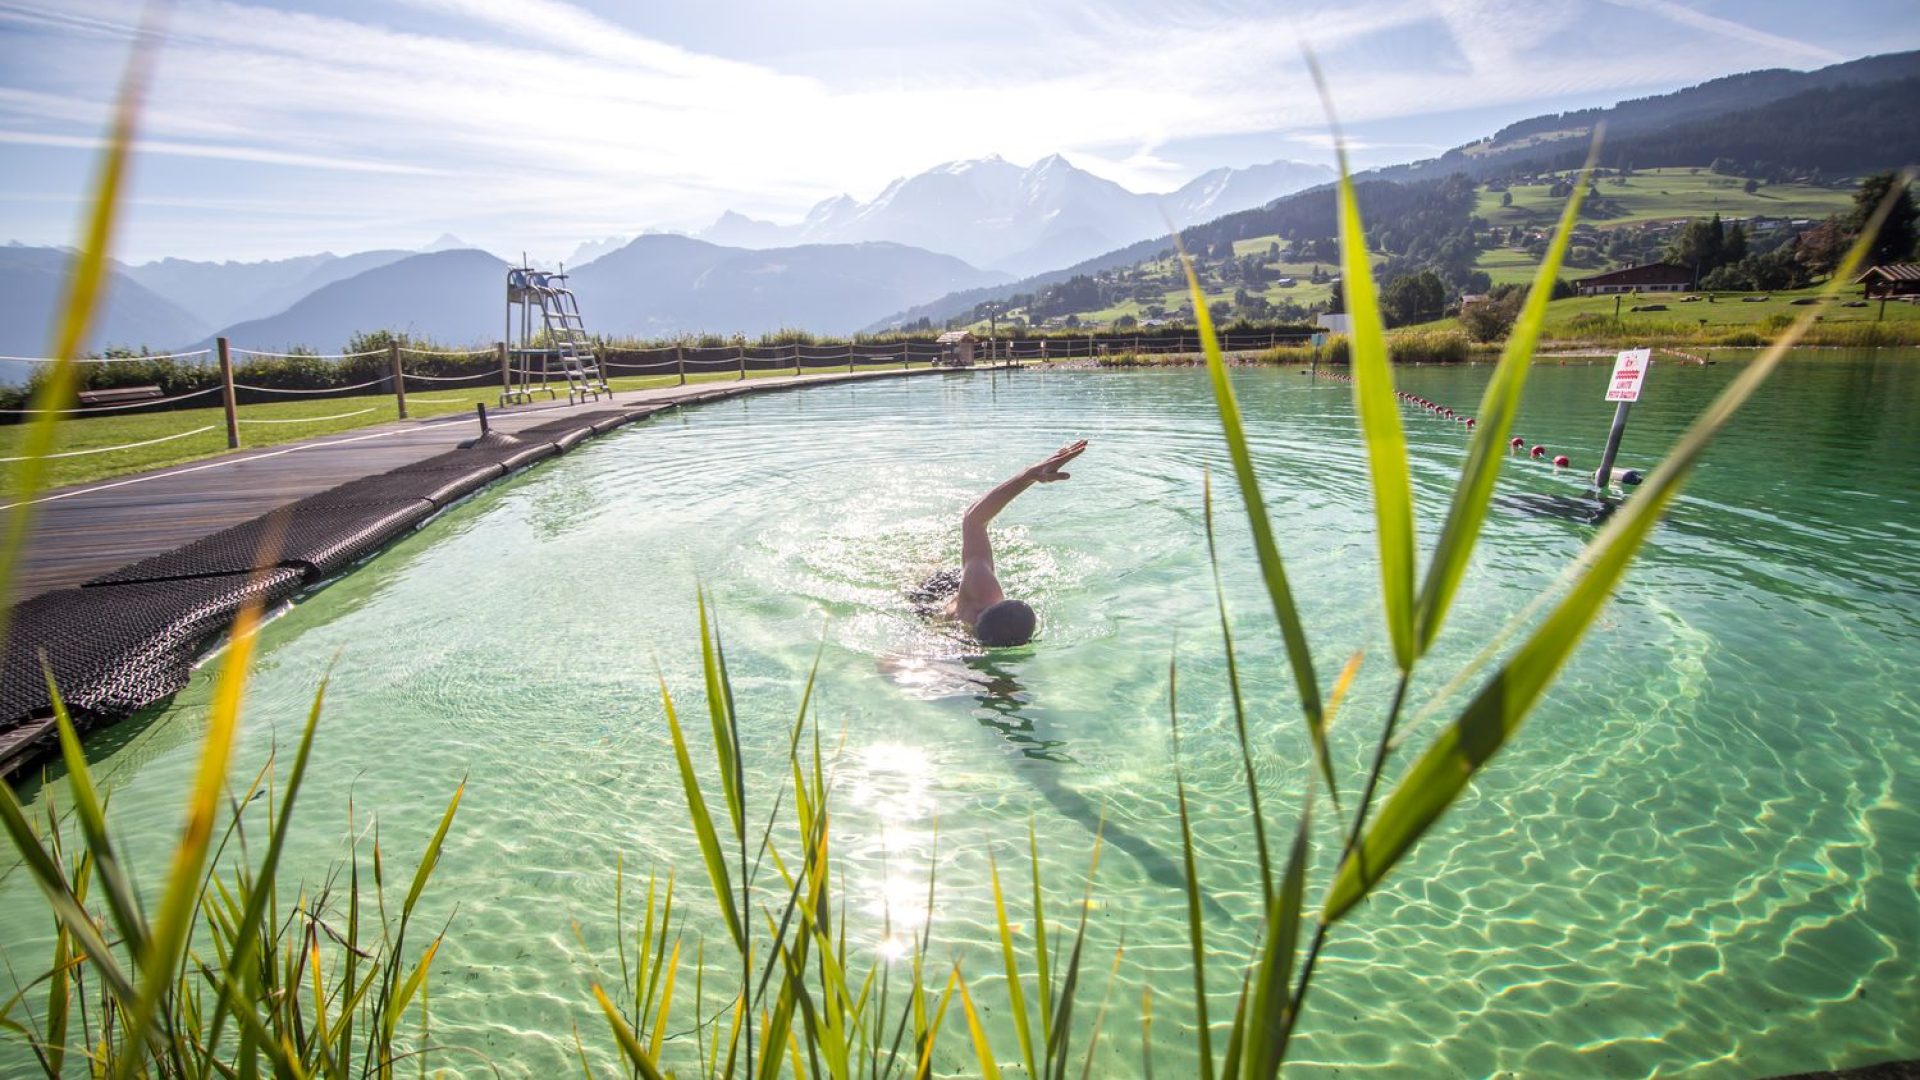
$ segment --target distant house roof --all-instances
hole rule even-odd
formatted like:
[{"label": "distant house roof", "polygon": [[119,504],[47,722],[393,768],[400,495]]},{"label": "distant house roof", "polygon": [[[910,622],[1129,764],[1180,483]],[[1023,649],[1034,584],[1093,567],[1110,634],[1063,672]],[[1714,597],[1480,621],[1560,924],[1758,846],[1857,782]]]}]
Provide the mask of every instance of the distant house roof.
[{"label": "distant house roof", "polygon": [[954,344],[964,342],[970,342],[979,340],[969,330],[953,330],[942,333],[937,339],[937,344]]},{"label": "distant house roof", "polygon": [[1920,283],[1920,264],[1905,263],[1877,265],[1869,268],[1858,276],[1853,283],[1860,284],[1870,282],[1911,282]]},{"label": "distant house roof", "polygon": [[1603,287],[1612,286],[1685,285],[1692,281],[1693,273],[1689,268],[1665,263],[1653,263],[1628,267],[1620,270],[1575,280],[1574,285]]}]

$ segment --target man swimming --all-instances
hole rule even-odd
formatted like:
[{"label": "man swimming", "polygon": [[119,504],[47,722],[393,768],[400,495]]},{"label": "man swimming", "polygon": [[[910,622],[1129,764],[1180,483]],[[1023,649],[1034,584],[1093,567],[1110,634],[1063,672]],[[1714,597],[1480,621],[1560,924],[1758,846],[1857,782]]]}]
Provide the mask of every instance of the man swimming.
[{"label": "man swimming", "polygon": [[1006,598],[996,574],[987,524],[1029,486],[1070,479],[1070,474],[1061,469],[1086,450],[1087,440],[1078,440],[992,489],[969,507],[962,519],[962,565],[956,581],[950,572],[931,580],[922,592],[954,588],[953,594],[938,611],[971,627],[975,639],[989,648],[1023,645],[1032,638],[1036,625],[1036,614],[1026,602]]}]

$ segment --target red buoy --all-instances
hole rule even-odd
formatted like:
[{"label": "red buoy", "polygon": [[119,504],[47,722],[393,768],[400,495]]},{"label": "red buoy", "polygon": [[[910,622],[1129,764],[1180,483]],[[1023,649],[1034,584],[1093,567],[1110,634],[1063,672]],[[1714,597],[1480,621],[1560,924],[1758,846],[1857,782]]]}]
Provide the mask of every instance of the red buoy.
[{"label": "red buoy", "polygon": [[1516,436],[1509,440],[1509,447],[1516,450],[1524,447],[1525,443],[1523,438]]},{"label": "red buoy", "polygon": [[1557,467],[1565,467],[1570,465],[1570,460],[1568,456],[1564,455],[1558,455],[1553,460],[1553,465]]},{"label": "red buoy", "polygon": [[1476,422],[1474,418],[1469,417],[1464,420],[1465,425],[1469,428],[1475,428]]},{"label": "red buoy", "polygon": [[1536,445],[1531,448],[1530,457],[1537,459],[1546,456],[1546,448],[1541,445]]}]

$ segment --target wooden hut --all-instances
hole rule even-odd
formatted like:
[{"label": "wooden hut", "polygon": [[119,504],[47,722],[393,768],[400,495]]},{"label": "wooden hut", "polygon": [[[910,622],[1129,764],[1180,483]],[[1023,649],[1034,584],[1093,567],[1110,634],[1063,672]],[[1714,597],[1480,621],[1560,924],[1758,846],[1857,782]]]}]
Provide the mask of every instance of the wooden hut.
[{"label": "wooden hut", "polygon": [[971,367],[974,362],[974,348],[979,339],[971,331],[963,330],[956,330],[943,333],[938,337],[936,342],[942,349],[938,363],[952,367]]}]

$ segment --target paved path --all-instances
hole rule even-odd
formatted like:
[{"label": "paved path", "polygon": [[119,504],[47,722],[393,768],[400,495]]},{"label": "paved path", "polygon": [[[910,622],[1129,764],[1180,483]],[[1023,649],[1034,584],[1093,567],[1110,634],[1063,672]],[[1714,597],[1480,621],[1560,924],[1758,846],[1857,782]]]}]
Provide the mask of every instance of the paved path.
[{"label": "paved path", "polygon": [[[398,421],[262,450],[243,450],[169,468],[48,492],[36,499],[31,532],[8,599],[12,603],[55,588],[75,586],[99,574],[172,549],[347,481],[383,472],[447,451],[478,433],[476,417],[466,414],[427,420]],[[717,393],[747,393],[870,378],[937,373],[940,369],[912,368],[757,377],[739,382],[708,382],[615,393],[611,407],[606,399],[574,406],[545,402],[488,411],[493,428],[510,433],[577,411],[680,402]],[[0,516],[20,512],[20,504],[0,506]]]}]

